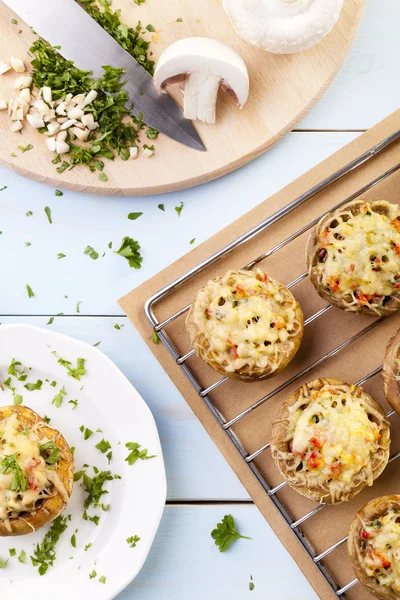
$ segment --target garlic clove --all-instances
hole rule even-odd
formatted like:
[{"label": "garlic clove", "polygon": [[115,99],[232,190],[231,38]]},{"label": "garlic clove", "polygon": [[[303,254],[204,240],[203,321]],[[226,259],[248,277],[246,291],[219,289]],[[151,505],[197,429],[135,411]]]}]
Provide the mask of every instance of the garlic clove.
[{"label": "garlic clove", "polygon": [[68,153],[70,149],[70,147],[66,142],[57,140],[56,143],[56,152],[61,155],[64,154]]},{"label": "garlic clove", "polygon": [[17,73],[22,73],[26,71],[24,61],[21,59],[15,57],[11,57],[10,60],[11,65],[14,71],[19,72]]},{"label": "garlic clove", "polygon": [[11,64],[8,63],[3,61],[0,61],[0,75],[2,75],[6,73],[10,70],[12,69]]},{"label": "garlic clove", "polygon": [[32,84],[32,77],[30,76],[23,76],[16,79],[13,84],[13,89],[16,90],[21,90],[25,88],[29,88]]},{"label": "garlic clove", "polygon": [[10,128],[11,131],[13,132],[17,132],[23,129],[23,125],[21,121],[16,121],[14,122],[13,122]]}]

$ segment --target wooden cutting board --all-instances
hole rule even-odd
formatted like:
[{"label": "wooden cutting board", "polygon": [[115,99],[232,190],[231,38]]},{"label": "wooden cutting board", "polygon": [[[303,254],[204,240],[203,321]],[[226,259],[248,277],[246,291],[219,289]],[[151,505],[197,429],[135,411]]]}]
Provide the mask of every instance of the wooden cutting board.
[{"label": "wooden cutting board", "polygon": [[[98,175],[81,166],[59,175],[51,162],[52,156],[45,146],[43,137],[27,125],[21,135],[9,132],[10,120],[5,111],[0,112],[0,162],[19,174],[52,186],[85,192],[114,195],[140,195],[161,193],[185,188],[205,182],[235,170],[260,155],[294,127],[322,95],[340,68],[351,46],[364,9],[365,0],[345,0],[340,20],[330,34],[315,47],[303,53],[292,55],[275,55],[267,53],[244,42],[234,32],[222,8],[221,0],[149,0],[139,6],[131,0],[114,0],[112,7],[121,9],[123,22],[135,27],[139,19],[145,27],[150,22],[157,31],[145,33],[145,38],[152,40],[151,49],[155,60],[169,44],[183,37],[198,36],[213,37],[235,48],[245,60],[250,73],[251,91],[247,104],[241,112],[226,94],[220,93],[218,105],[218,124],[212,125],[196,124],[198,130],[209,151],[201,153],[183,146],[161,135],[155,142],[156,150],[152,158],[126,162],[118,160],[105,164],[109,182],[98,181]],[[18,18],[0,2],[0,61],[14,56],[29,60],[28,50],[35,37],[27,26],[19,21],[18,25],[12,24],[12,19]],[[12,84],[16,74],[7,74],[0,77],[0,98],[8,99],[12,94]],[[172,93],[178,101],[182,103],[182,93],[176,86]],[[29,145],[35,146],[31,151],[23,153],[16,147]],[[142,143],[149,141],[142,135]]]}]

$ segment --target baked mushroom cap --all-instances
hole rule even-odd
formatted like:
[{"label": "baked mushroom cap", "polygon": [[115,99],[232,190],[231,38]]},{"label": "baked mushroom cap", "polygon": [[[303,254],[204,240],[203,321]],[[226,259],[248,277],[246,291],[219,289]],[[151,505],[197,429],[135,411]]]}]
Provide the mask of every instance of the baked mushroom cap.
[{"label": "baked mushroom cap", "polygon": [[348,500],[374,481],[381,473],[388,462],[390,441],[390,426],[380,405],[361,388],[332,378],[319,378],[303,385],[284,402],[273,425],[271,437],[271,449],[273,460],[283,477],[290,486],[304,496],[322,503],[333,504]]},{"label": "baked mushroom cap", "polygon": [[390,314],[400,309],[400,206],[384,201],[353,201],[324,216],[310,234],[307,247],[307,262],[310,279],[320,296],[334,306],[349,311],[377,316]]},{"label": "baked mushroom cap", "polygon": [[295,355],[301,343],[304,327],[304,320],[300,306],[290,291],[283,285],[261,271],[231,270],[225,274],[210,281],[199,291],[192,304],[186,323],[191,342],[198,356],[218,372],[231,378],[247,381],[258,380],[273,376],[284,369]]},{"label": "baked mushroom cap", "polygon": [[[73,485],[74,467],[73,456],[67,442],[58,431],[52,428],[36,413],[28,407],[20,405],[0,407],[0,430],[11,418],[18,431],[17,436],[26,436],[27,451],[21,458],[16,451],[15,459],[21,470],[19,472],[23,482],[19,487],[20,496],[12,493],[13,481],[10,489],[5,480],[13,472],[12,467],[6,468],[10,458],[10,452],[3,450],[9,446],[5,433],[0,431],[0,493],[9,494],[16,503],[14,511],[9,504],[7,518],[0,518],[0,536],[11,536],[28,534],[40,528],[54,520],[65,508],[71,496]],[[34,478],[29,475],[32,464],[37,463],[41,457],[43,477],[50,477],[39,498],[35,496],[36,483]],[[25,492],[31,495],[32,501],[25,506],[26,510],[21,510],[20,502]],[[29,463],[29,450],[32,446],[35,451],[34,463]],[[54,458],[59,458],[55,463],[48,457],[55,450]],[[52,451],[42,447],[51,442]],[[47,469],[47,462],[52,469]],[[17,451],[20,446],[16,444]]]},{"label": "baked mushroom cap", "polygon": [[384,391],[387,400],[390,405],[396,412],[400,414],[400,328],[390,339],[387,346],[385,354],[383,370]]},{"label": "baked mushroom cap", "polygon": [[350,528],[348,540],[348,550],[353,568],[358,579],[365,586],[377,597],[395,600],[400,599],[400,564],[398,558],[400,551],[400,495],[388,495],[370,501],[359,511]]}]

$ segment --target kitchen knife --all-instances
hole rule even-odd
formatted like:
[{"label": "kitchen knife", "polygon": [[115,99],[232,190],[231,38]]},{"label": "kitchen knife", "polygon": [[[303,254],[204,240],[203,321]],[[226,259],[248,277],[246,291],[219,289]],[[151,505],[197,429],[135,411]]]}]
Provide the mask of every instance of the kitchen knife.
[{"label": "kitchen knife", "polygon": [[198,150],[207,150],[191,121],[185,119],[180,108],[170,96],[158,93],[154,88],[152,76],[93,19],[86,12],[75,0],[4,0],[2,1],[39,35],[53,46],[61,46],[60,52],[66,59],[71,60],[81,69],[92,71],[94,77],[102,77],[102,65],[125,68],[127,81],[125,88],[134,107],[132,112],[136,116],[141,113],[146,124],[179,142]]}]

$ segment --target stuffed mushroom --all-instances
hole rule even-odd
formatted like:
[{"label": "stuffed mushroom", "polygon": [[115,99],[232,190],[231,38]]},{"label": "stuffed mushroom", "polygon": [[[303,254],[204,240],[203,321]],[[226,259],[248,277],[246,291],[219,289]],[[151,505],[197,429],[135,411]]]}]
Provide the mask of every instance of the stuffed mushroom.
[{"label": "stuffed mushroom", "polygon": [[371,486],[373,482],[381,473],[388,462],[390,441],[390,426],[380,405],[360,387],[349,385],[337,379],[321,378],[305,384],[291,395],[282,406],[273,425],[271,440],[271,449],[273,460],[288,485],[304,496],[322,503],[335,504],[349,499],[358,493],[366,486]]},{"label": "stuffed mushroom", "polygon": [[391,407],[398,413],[400,414],[400,330],[398,330],[391,338],[388,343],[385,354],[383,370],[384,390],[386,398]]},{"label": "stuffed mushroom", "polygon": [[310,235],[307,251],[308,268],[310,279],[320,296],[336,307],[349,311],[374,315],[387,315],[400,309],[400,206],[384,201],[355,201],[346,204],[337,210],[324,216]]},{"label": "stuffed mushroom", "polygon": [[74,469],[73,456],[67,443],[60,433],[48,425],[42,418],[29,408],[21,405],[0,407],[0,536],[11,536],[28,534],[53,521],[65,508],[72,494]]},{"label": "stuffed mushroom", "polygon": [[400,495],[389,495],[372,500],[360,510],[351,526],[348,539],[348,550],[356,576],[363,585],[378,598],[398,600],[400,596]]},{"label": "stuffed mushroom", "polygon": [[275,375],[284,369],[295,355],[301,344],[304,326],[303,314],[297,301],[287,288],[261,271],[230,271],[210,281],[199,291],[192,304],[186,323],[191,342],[198,356],[217,371],[225,376],[246,381],[263,379]]}]

